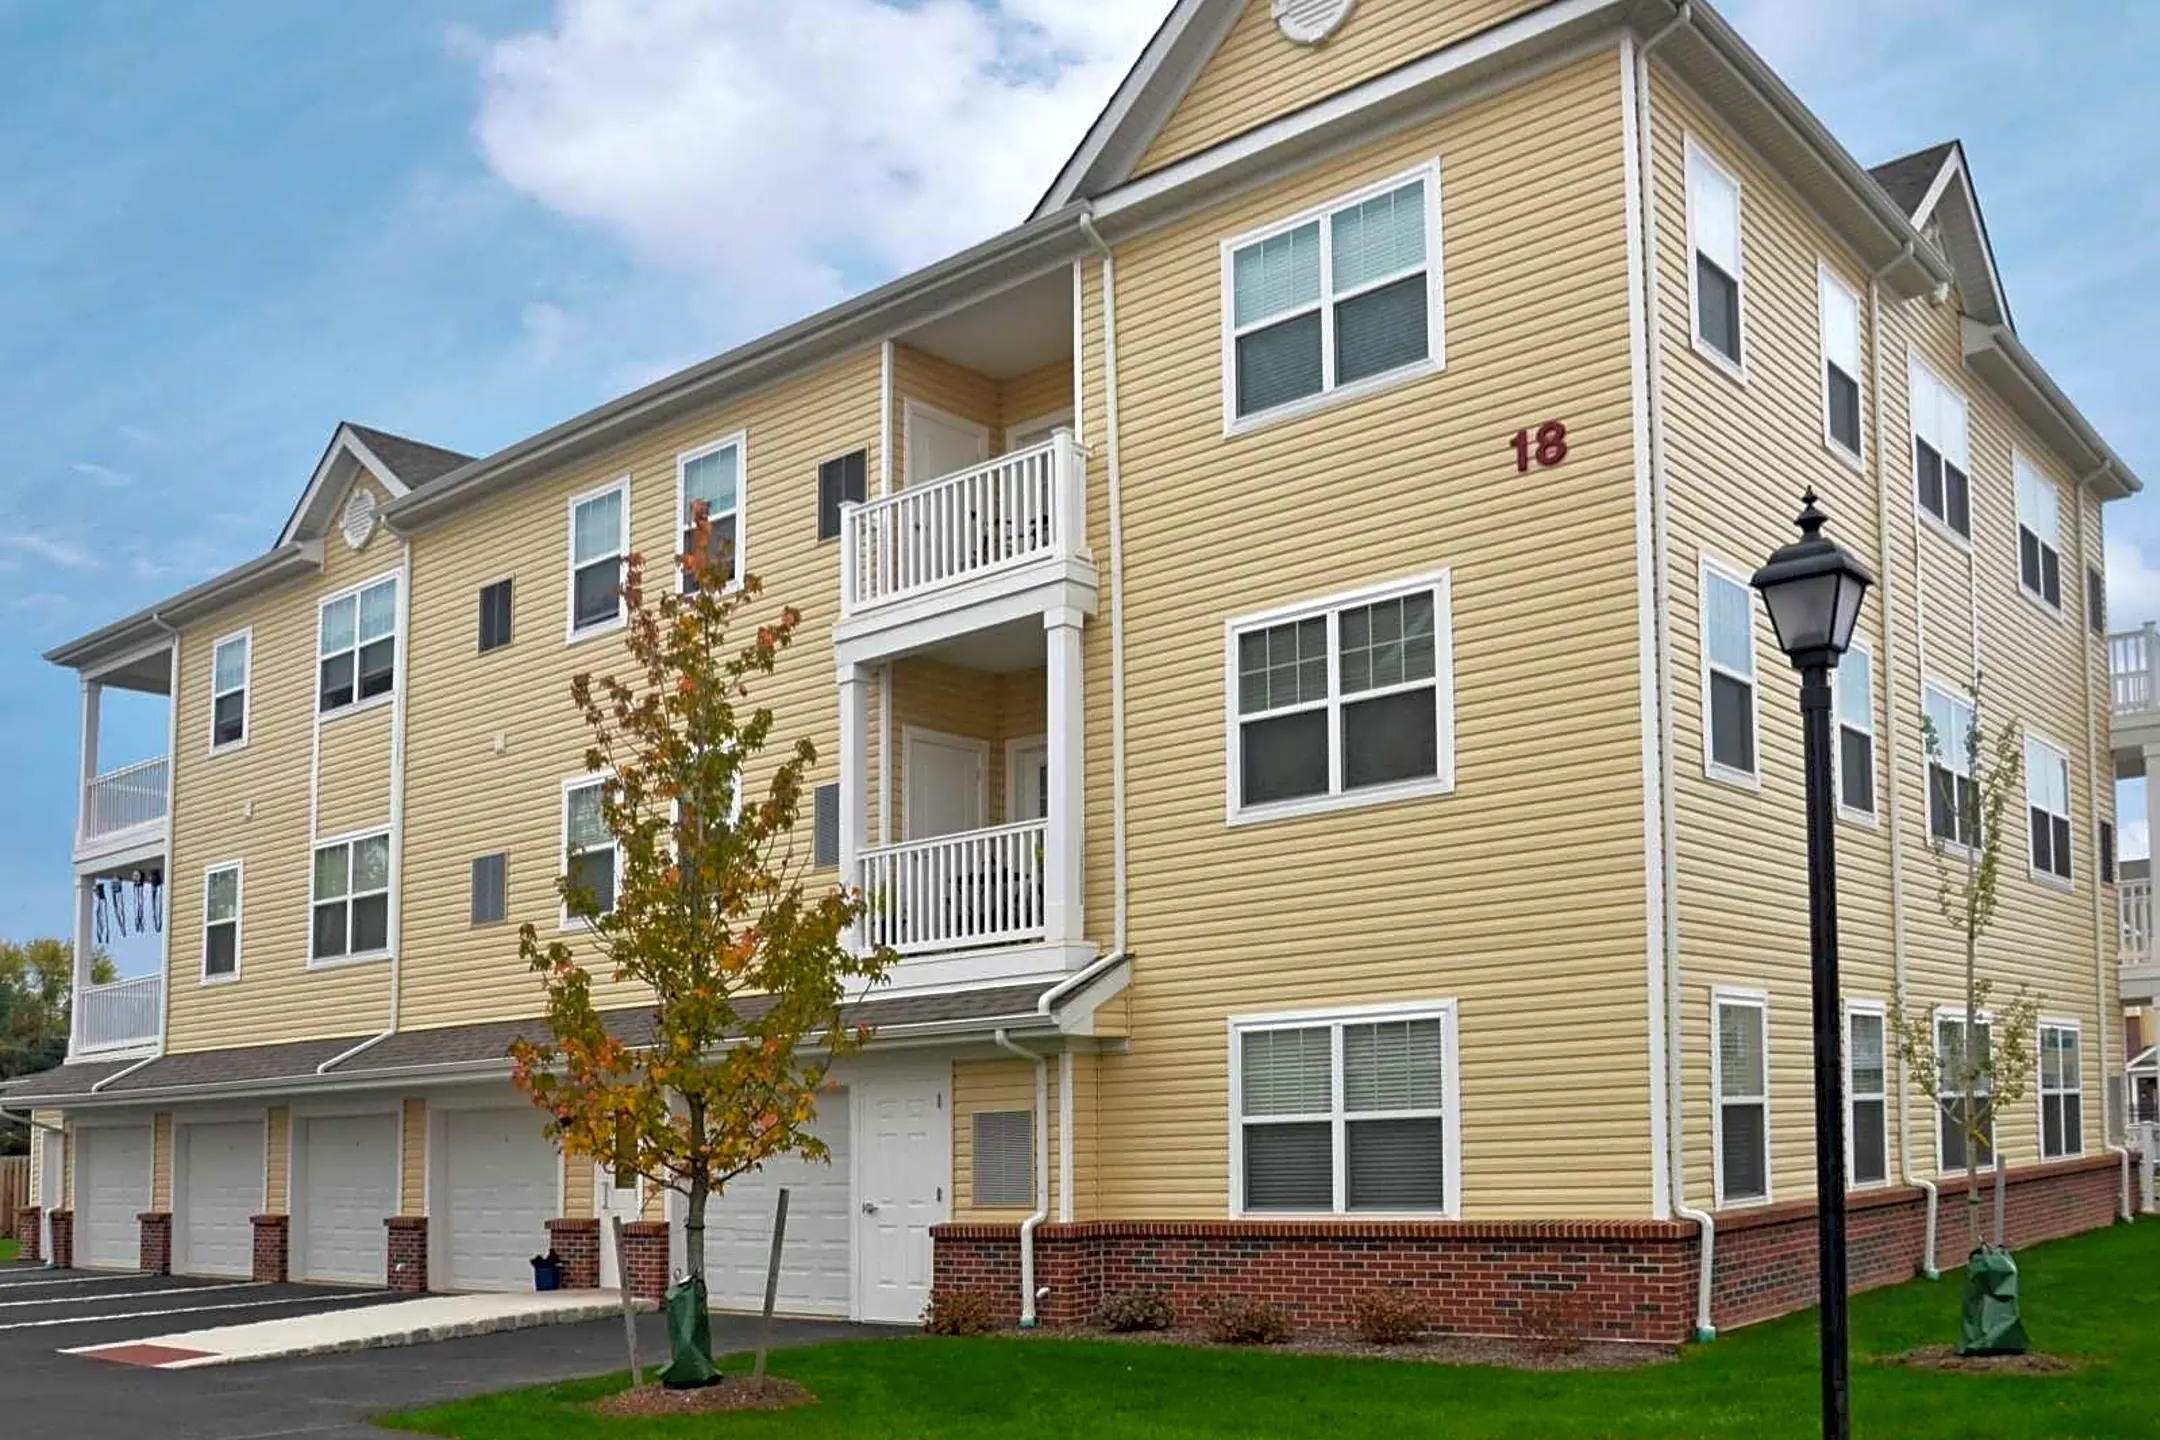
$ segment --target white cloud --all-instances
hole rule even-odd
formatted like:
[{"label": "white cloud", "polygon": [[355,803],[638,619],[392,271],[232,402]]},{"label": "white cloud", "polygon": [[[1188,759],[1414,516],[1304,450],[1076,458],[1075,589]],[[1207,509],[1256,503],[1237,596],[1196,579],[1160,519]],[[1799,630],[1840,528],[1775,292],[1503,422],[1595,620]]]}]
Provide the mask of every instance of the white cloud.
[{"label": "white cloud", "polygon": [[766,319],[835,299],[864,274],[892,274],[927,262],[1022,220],[1165,13],[1169,0],[1001,0],[928,0],[905,9],[879,0],[561,0],[550,27],[487,43],[457,31],[451,51],[476,56],[483,90],[475,131],[486,162],[509,185],[551,209],[604,230],[646,263],[711,280]]},{"label": "white cloud", "polygon": [[81,546],[72,542],[32,532],[0,535],[0,548],[12,549],[63,569],[86,570],[98,568],[100,562]]},{"label": "white cloud", "polygon": [[86,461],[77,461],[70,464],[70,470],[97,485],[106,488],[124,488],[132,483],[132,476],[108,466]]},{"label": "white cloud", "polygon": [[2131,628],[2150,620],[2160,620],[2160,568],[2151,564],[2135,541],[2120,537],[2109,537],[2104,545],[2107,577],[2107,613],[2111,628]]},{"label": "white cloud", "polygon": [[2150,855],[2150,849],[2147,822],[2142,819],[2121,818],[2119,825],[2119,858],[2126,860],[2148,859]]}]

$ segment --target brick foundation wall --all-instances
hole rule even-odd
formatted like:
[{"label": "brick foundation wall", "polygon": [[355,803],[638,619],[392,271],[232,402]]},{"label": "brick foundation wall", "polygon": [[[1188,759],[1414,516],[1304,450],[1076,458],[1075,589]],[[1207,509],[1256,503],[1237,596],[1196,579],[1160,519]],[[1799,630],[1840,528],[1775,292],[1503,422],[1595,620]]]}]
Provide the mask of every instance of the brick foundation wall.
[{"label": "brick foundation wall", "polygon": [[21,1260],[35,1262],[41,1259],[42,1231],[42,1211],[40,1207],[26,1206],[16,1211],[14,1237],[19,1243]]},{"label": "brick foundation wall", "polygon": [[387,1216],[384,1221],[387,1233],[387,1283],[390,1290],[406,1292],[425,1292],[428,1288],[428,1222],[425,1216]]},{"label": "brick foundation wall", "polygon": [[284,1215],[259,1215],[250,1218],[253,1229],[251,1278],[258,1282],[281,1284],[289,1279],[289,1217]]},{"label": "brick foundation wall", "polygon": [[640,1221],[626,1223],[623,1227],[624,1266],[627,1288],[637,1297],[658,1301],[663,1297],[670,1280],[670,1226],[666,1221]]},{"label": "brick foundation wall", "polygon": [[[1438,1330],[1462,1334],[1546,1335],[1675,1343],[1689,1338],[1694,1329],[1698,1239],[1694,1225],[1682,1222],[1114,1222],[1042,1225],[1036,1233],[1039,1320],[1049,1326],[1081,1322],[1105,1294],[1141,1289],[1167,1292],[1181,1315],[1192,1316],[1212,1297],[1235,1294],[1279,1302],[1302,1328],[1347,1326],[1353,1299],[1367,1289],[1402,1286],[1428,1300]],[[1718,1214],[1711,1310],[1722,1330],[1804,1308],[1816,1300],[1814,1205],[1798,1203]],[[2012,1245],[2021,1246],[2109,1225],[2117,1214],[2119,1161],[2105,1154],[2010,1172],[2006,1223]],[[1915,1187],[1854,1193],[1847,1202],[1850,1288],[1863,1291],[1912,1277],[1924,1255],[1925,1195]],[[1018,1226],[954,1223],[935,1228],[934,1286],[939,1290],[976,1290],[993,1297],[1008,1324],[1020,1317]],[[1943,1184],[1937,1262],[1947,1270],[1963,1264],[1962,1183]]]},{"label": "brick foundation wall", "polygon": [[596,1219],[557,1218],[547,1221],[550,1250],[564,1263],[563,1286],[569,1289],[594,1289],[600,1286],[600,1222]]},{"label": "brick foundation wall", "polygon": [[72,1232],[72,1211],[62,1209],[51,1211],[50,1218],[52,1249],[51,1262],[57,1269],[73,1269]]},{"label": "brick foundation wall", "polygon": [[139,1252],[139,1269],[154,1276],[171,1274],[172,1216],[169,1212],[146,1212],[138,1215],[140,1229]]}]

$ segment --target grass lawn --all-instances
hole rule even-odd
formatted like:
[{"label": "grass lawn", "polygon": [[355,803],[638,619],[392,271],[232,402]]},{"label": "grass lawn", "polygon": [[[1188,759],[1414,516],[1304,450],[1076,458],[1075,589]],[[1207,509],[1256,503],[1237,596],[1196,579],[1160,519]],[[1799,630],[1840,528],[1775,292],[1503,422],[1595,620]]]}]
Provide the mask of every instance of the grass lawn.
[{"label": "grass lawn", "polygon": [[12,1262],[18,1259],[20,1254],[20,1243],[13,1239],[0,1239],[0,1264]]},{"label": "grass lawn", "polygon": [[[1087,1341],[1016,1339],[862,1341],[778,1353],[772,1369],[810,1387],[821,1403],[791,1412],[621,1422],[599,1420],[577,1404],[622,1386],[623,1376],[517,1391],[378,1422],[468,1440],[596,1440],[600,1437],[739,1437],[1036,1440],[1053,1437],[1429,1436],[1468,1440],[1484,1437],[1739,1437],[1750,1440],[1817,1435],[1816,1320],[1812,1311],[1734,1332],[1669,1364],[1626,1371],[1550,1373]],[[1853,1308],[1855,1434],[1876,1437],[2049,1437],[2119,1437],[2160,1432],[2151,1374],[2160,1302],[2160,1224],[2143,1222],[2037,1248],[2019,1256],[2028,1329],[2037,1349],[2084,1363],[2078,1374],[2047,1377],[1977,1376],[1908,1370],[1870,1360],[1956,1339],[1959,1281],[1956,1275],[1856,1297]]]}]

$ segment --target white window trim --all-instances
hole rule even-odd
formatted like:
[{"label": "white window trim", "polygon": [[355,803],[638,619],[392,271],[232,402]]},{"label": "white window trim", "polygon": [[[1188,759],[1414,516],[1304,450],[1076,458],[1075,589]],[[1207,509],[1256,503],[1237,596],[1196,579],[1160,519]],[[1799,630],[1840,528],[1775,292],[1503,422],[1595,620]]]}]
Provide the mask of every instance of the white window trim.
[{"label": "white window trim", "polygon": [[[586,772],[562,779],[559,806],[558,858],[558,878],[569,875],[570,859],[568,832],[568,807],[572,792],[601,784],[615,776],[613,769],[597,772]],[[558,896],[558,930],[562,932],[586,932],[594,928],[592,922],[571,915],[565,902]],[[616,896],[619,900],[623,871],[623,861],[620,839],[610,839],[613,850],[613,875]]]},{"label": "white window trim", "polygon": [[[2081,1021],[2073,1018],[2042,1016],[2037,1023],[2035,1031],[2035,1049],[2036,1147],[2043,1162],[2079,1158],[2086,1153],[2085,1142],[2083,1064],[2085,1052]],[[2042,1039],[2044,1031],[2051,1030],[2070,1030],[2077,1038],[2078,1073],[2075,1086],[2048,1092],[2045,1088]],[[2076,1148],[2051,1156],[2046,1149],[2045,1114],[2046,1099],[2050,1093],[2059,1095],[2076,1094],[2080,1099],[2080,1121]]]},{"label": "white window trim", "polygon": [[[1452,671],[1452,604],[1451,569],[1432,571],[1228,619],[1224,626],[1225,824],[1244,825],[1451,793],[1455,787],[1454,689]],[[1336,789],[1342,769],[1339,715],[1344,698],[1340,692],[1338,614],[1341,610],[1426,591],[1434,592],[1436,735],[1437,774],[1431,777],[1345,791]],[[1312,618],[1327,620],[1329,697],[1323,702],[1331,717],[1328,737],[1330,793],[1247,806],[1242,804],[1242,765],[1237,642],[1242,633]]]},{"label": "white window trim", "polygon": [[[218,637],[211,646],[210,671],[209,755],[220,755],[236,752],[246,748],[252,733],[252,667],[253,657],[252,626]],[[238,740],[221,743],[216,739],[217,701],[225,695],[233,693],[230,689],[221,691],[217,684],[217,658],[219,650],[236,641],[244,645],[243,673],[239,692],[242,696],[242,733]],[[319,652],[316,685],[316,702],[319,706]],[[320,647],[318,630],[318,653]]]},{"label": "white window trim", "polygon": [[[721,593],[732,593],[740,588],[747,571],[747,515],[748,483],[747,430],[739,429],[733,433],[678,454],[675,463],[675,524],[669,554],[679,556],[677,548],[690,524],[686,487],[686,469],[691,463],[731,448],[736,451],[736,502],[732,512],[735,533],[732,577]],[[676,565],[675,585],[678,593],[682,592],[684,581],[678,558]],[[624,514],[628,516],[627,497]]]},{"label": "white window trim", "polygon": [[2064,490],[2021,449],[2013,445],[2012,453],[2013,502],[2015,507],[2012,560],[2020,594],[2042,613],[2062,623],[2069,623],[2068,607],[2059,601],[2051,605],[2042,593],[2025,584],[2022,569],[2022,534],[2027,529],[2022,501],[2022,480],[2026,474],[2055,492],[2057,522],[2055,539],[2051,543],[2034,532],[2037,540],[2057,557],[2059,584],[2069,565],[2062,546],[2062,517]]},{"label": "white window trim", "polygon": [[[1892,1052],[1893,1036],[1888,1023],[1886,1006],[1881,1000],[1867,997],[1854,997],[1845,1001],[1842,1042],[1846,1107],[1845,1122],[1845,1164],[1848,1190],[1869,1190],[1887,1188],[1892,1182],[1892,1157],[1896,1154],[1891,1132],[1894,1119],[1889,1100],[1891,1067],[1897,1062]],[[1882,1023],[1884,1076],[1883,1091],[1864,1095],[1855,1092],[1852,1063],[1851,1018],[1855,1015],[1873,1016]],[[1855,1180],[1854,1103],[1863,1099],[1878,1099],[1883,1105],[1885,1173],[1881,1180]]]},{"label": "white window trim", "polygon": [[1878,687],[1873,648],[1865,638],[1855,634],[1848,649],[1864,658],[1869,676],[1870,703],[1867,711],[1865,733],[1869,740],[1871,789],[1877,801],[1875,810],[1862,810],[1847,806],[1843,792],[1842,735],[1846,726],[1842,710],[1842,688],[1838,683],[1838,671],[1834,666],[1831,671],[1833,748],[1832,778],[1838,818],[1848,823],[1869,828],[1879,828],[1881,803],[1880,767],[1877,763],[1878,735],[1874,697]]},{"label": "white window trim", "polygon": [[1018,448],[1015,444],[1015,437],[1043,429],[1074,428],[1074,408],[1069,404],[1005,426],[1003,433],[1005,452],[1009,454]]},{"label": "white window trim", "polygon": [[[389,959],[395,954],[395,903],[399,879],[398,854],[392,830],[385,826],[371,826],[317,839],[309,846],[307,917],[307,969],[312,970],[332,970],[358,964],[370,964]],[[383,891],[357,891],[352,887],[350,854],[348,858],[348,889],[343,898],[347,905],[347,942],[351,939],[351,904],[355,899],[380,893],[386,895],[392,923],[385,928],[391,942],[384,947],[329,957],[315,957],[313,950],[313,914],[318,901],[313,888],[315,856],[322,850],[342,845],[349,848],[364,840],[377,837],[390,840],[387,885]]]},{"label": "white window trim", "polygon": [[[201,928],[201,949],[198,968],[199,985],[218,986],[236,983],[241,977],[244,961],[244,923],[245,889],[244,860],[235,860],[207,865],[203,873],[203,895],[204,907]],[[234,929],[234,964],[231,973],[214,975],[207,970],[209,931],[212,923],[208,914],[209,885],[211,878],[229,871],[235,876],[234,914],[232,922]],[[312,917],[312,894],[309,911]]]},{"label": "white window trim", "polygon": [[[1689,335],[1692,348],[1725,375],[1743,386],[1747,385],[1747,289],[1744,233],[1745,191],[1734,169],[1719,161],[1693,133],[1684,134],[1683,207],[1686,212],[1686,261],[1689,301]],[[1737,362],[1703,340],[1701,336],[1696,233],[1693,177],[1697,164],[1705,167],[1730,183],[1735,196],[1736,296],[1738,358]]]},{"label": "white window trim", "polygon": [[[1760,723],[1760,657],[1756,636],[1752,586],[1748,574],[1705,551],[1700,553],[1697,592],[1701,742],[1704,775],[1712,781],[1760,792],[1763,760],[1763,735]],[[1714,760],[1711,676],[1713,669],[1735,680],[1744,680],[1750,690],[1750,718],[1755,764],[1754,771],[1743,771]],[[1749,644],[1752,675],[1743,677],[1723,666],[1716,666],[1711,656],[1708,595],[1711,575],[1739,586],[1750,598]]]},{"label": "white window trim", "polygon": [[[1445,371],[1444,271],[1440,159],[1436,156],[1419,165],[1294,214],[1219,241],[1220,385],[1224,436],[1239,435],[1415,381]],[[1335,372],[1333,311],[1339,301],[1405,277],[1400,274],[1362,286],[1338,298],[1332,287],[1332,227],[1327,221],[1333,213],[1420,180],[1425,183],[1428,355],[1424,360],[1342,385],[1333,384]],[[1316,222],[1320,237],[1322,387],[1319,392],[1241,417],[1237,411],[1234,258],[1237,251]],[[1281,323],[1288,315],[1276,315],[1252,328]]]},{"label": "white window trim", "polygon": [[[1458,1021],[1458,1002],[1454,998],[1232,1015],[1227,1021],[1229,1064],[1229,1217],[1281,1220],[1340,1219],[1459,1219],[1462,1194]],[[1341,1025],[1378,1021],[1440,1019],[1442,1028],[1442,1103],[1445,1206],[1437,1211],[1390,1212],[1346,1209],[1346,1126],[1343,1099]],[[1331,1034],[1331,1119],[1333,1130],[1334,1208],[1328,1211],[1296,1212],[1269,1209],[1249,1212],[1244,1204],[1242,1081],[1242,1037],[1247,1031],[1309,1028],[1334,1027]],[[1427,1112],[1406,1110],[1402,1115],[1414,1119]]]},{"label": "white window trim", "polygon": [[[2025,801],[2022,830],[2028,877],[2036,883],[2057,891],[2074,892],[2078,867],[2073,859],[2071,878],[2067,878],[2039,869],[2033,862],[2031,840],[2030,815],[2034,807],[2034,778],[2030,749],[2036,745],[2063,763],[2065,806],[2071,802],[2073,782],[2070,772],[2070,750],[2036,728],[2028,725],[2023,728]],[[2073,816],[2067,813],[2058,815],[2050,809],[2049,817],[2062,819],[2071,834],[2073,849],[2076,833]]]},{"label": "white window trim", "polygon": [[[1966,477],[1968,524],[1976,527],[1977,493],[1970,461],[1971,408],[1969,398],[1920,357],[1908,342],[1908,368],[1906,469],[1910,503],[1917,522],[1960,550],[1971,550],[1971,537],[1953,528],[1945,518],[1936,516],[1921,503],[1917,484],[1915,442],[1925,439],[1942,454],[1946,463],[1954,462]],[[1922,435],[1914,421],[1917,408],[1914,403],[1915,379],[1924,376],[1965,411],[1966,453],[1954,458],[1940,448],[1938,436],[1931,439]],[[1945,506],[1947,511],[1947,476]]]},{"label": "white window trim", "polygon": [[[1717,1210],[1760,1207],[1772,1203],[1775,1193],[1771,1093],[1771,1035],[1768,1019],[1769,997],[1765,990],[1720,985],[1713,987],[1710,1010],[1710,1040],[1714,1202]],[[1763,1056],[1764,1092],[1760,1100],[1764,1118],[1764,1194],[1758,1197],[1727,1197],[1722,1112],[1727,1102],[1724,1097],[1719,1022],[1720,1009],[1731,1006],[1753,1007],[1760,1013]],[[1736,1103],[1756,1104],[1754,1097],[1745,1097]]]},{"label": "white window trim", "polygon": [[[1827,260],[1818,258],[1818,332],[1823,443],[1827,451],[1856,472],[1864,473],[1864,457],[1868,440],[1866,392],[1860,374],[1851,376],[1861,401],[1856,408],[1858,448],[1850,450],[1834,437],[1831,425],[1831,401],[1827,367],[1836,362],[1827,349],[1827,328],[1823,323],[1827,292],[1834,288],[1852,300],[1856,319],[1855,332],[1858,336],[1863,313],[1858,292],[1833,271]],[[1866,362],[1866,346],[1861,342],[1857,359],[1863,367]]]},{"label": "white window trim", "polygon": [[566,505],[565,596],[565,643],[573,644],[622,629],[628,623],[627,602],[618,594],[615,618],[581,627],[577,625],[575,579],[579,567],[576,558],[576,516],[580,507],[619,490],[621,497],[618,551],[618,565],[626,565],[630,549],[631,519],[631,476],[625,475],[614,480],[572,495]]},{"label": "white window trim", "polygon": [[[310,702],[318,724],[340,719],[393,703],[404,683],[407,654],[405,629],[406,599],[402,588],[406,580],[402,570],[389,570],[319,598],[317,606],[316,649],[310,653]],[[388,581],[398,586],[391,637],[395,646],[391,689],[375,696],[359,697],[358,653],[364,644],[358,640],[358,595]],[[355,599],[355,643],[348,653],[354,656],[354,701],[328,710],[321,709],[321,666],[326,657],[321,650],[321,616],[326,607],[348,598]]]},{"label": "white window trim", "polygon": [[1048,737],[1046,733],[1037,733],[1011,737],[1006,740],[1004,750],[1005,779],[1003,800],[1006,823],[1022,823],[1013,819],[1019,810],[1014,797],[1023,790],[1020,762],[1024,754],[1032,750],[1043,750],[1047,758]]},{"label": "white window trim", "polygon": [[[1945,855],[1962,858],[1971,853],[1971,847],[1954,838],[1938,836],[1932,830],[1931,776],[1929,770],[1935,762],[1924,742],[1929,693],[1940,695],[1969,712],[1969,724],[1978,725],[1977,712],[1970,697],[1953,686],[1924,675],[1922,686],[1922,735],[1921,756],[1923,771],[1922,795],[1924,808],[1922,820],[1927,844],[1941,846]],[[1945,743],[1942,753],[1946,764],[1953,775],[1971,780],[1970,758],[1961,747],[1954,749]],[[2027,848],[2029,862],[2029,838]]]},{"label": "white window trim", "polygon": [[[1935,1154],[1936,1175],[1964,1175],[1964,1170],[1951,1171],[1946,1168],[1942,1144],[1942,1097],[1940,1093],[1931,1107],[1931,1124]],[[1940,1066],[1941,1026],[1944,1020],[1964,1022],[1968,1013],[1963,1006],[1937,1005],[1931,1013],[1932,1033]],[[1991,1117],[1988,1126],[1991,1160],[1990,1165],[1974,1165],[1975,1175],[1984,1175],[1992,1169],[1992,1155],[2000,1149],[1999,1121],[2000,1114]],[[1992,1012],[1982,1008],[1975,1023],[1990,1030],[1992,1056]],[[1984,1095],[1993,1093],[1991,1088],[1980,1092]],[[1963,1098],[1962,1090],[1956,1098]]]}]

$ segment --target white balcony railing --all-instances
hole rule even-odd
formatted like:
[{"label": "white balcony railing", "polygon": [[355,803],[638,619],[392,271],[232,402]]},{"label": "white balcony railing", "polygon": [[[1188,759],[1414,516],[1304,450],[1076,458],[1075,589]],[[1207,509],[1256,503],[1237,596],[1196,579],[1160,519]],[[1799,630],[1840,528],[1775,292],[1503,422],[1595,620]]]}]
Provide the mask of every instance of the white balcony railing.
[{"label": "white balcony railing", "polygon": [[2160,708],[2160,637],[2152,623],[2137,630],[2111,633],[2108,640],[2113,708],[2116,712],[2135,711]]},{"label": "white balcony railing", "polygon": [[843,515],[842,611],[852,613],[950,586],[1032,560],[1082,552],[1085,522],[1083,453],[1068,430],[1059,430],[1047,441],[927,483],[912,485],[867,503],[845,507]]},{"label": "white balcony railing", "polygon": [[870,906],[863,922],[867,941],[906,954],[1042,939],[1045,933],[1045,821],[1036,820],[918,840],[861,852],[862,884]]},{"label": "white balcony railing", "polygon": [[96,776],[86,786],[81,809],[81,839],[90,841],[167,819],[168,798],[168,759],[160,757]]},{"label": "white balcony railing", "polygon": [[2123,879],[2117,884],[2121,962],[2127,964],[2144,963],[2153,959],[2153,921],[2152,882],[2148,879]]},{"label": "white balcony railing", "polygon": [[80,989],[75,995],[77,1051],[84,1054],[142,1046],[155,1041],[160,1033],[163,987],[162,976],[153,974]]}]

